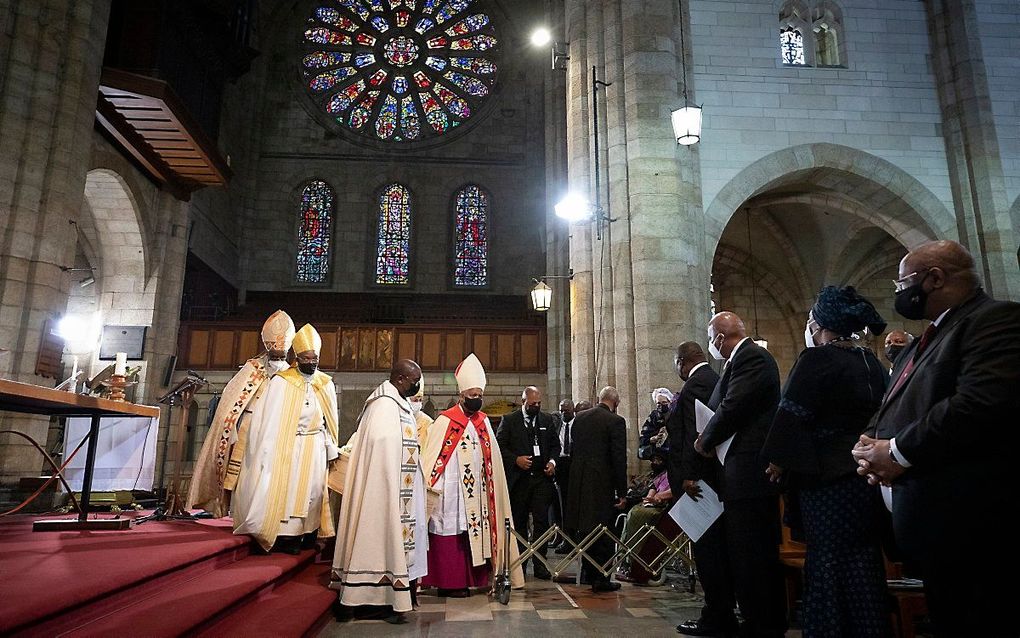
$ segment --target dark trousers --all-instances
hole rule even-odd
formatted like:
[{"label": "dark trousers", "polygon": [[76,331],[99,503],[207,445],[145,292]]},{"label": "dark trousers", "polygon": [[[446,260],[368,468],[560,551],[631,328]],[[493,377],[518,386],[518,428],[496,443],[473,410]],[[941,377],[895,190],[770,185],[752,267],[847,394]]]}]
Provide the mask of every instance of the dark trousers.
[{"label": "dark trousers", "polygon": [[[518,478],[510,492],[511,506],[514,526],[518,533],[534,541],[549,529],[549,509],[555,495],[555,486],[552,478],[540,473],[523,475]],[[538,572],[546,568],[536,558],[531,558]],[[547,553],[547,543],[542,543],[537,552],[544,557]],[[532,534],[528,536],[528,520],[530,514],[532,522]],[[521,545],[522,552],[525,546]]]},{"label": "dark trousers", "polygon": [[699,578],[704,592],[705,602],[701,612],[700,623],[707,627],[727,630],[736,627],[734,608],[736,604],[733,581],[726,547],[725,512],[712,525],[693,546],[693,554]]},{"label": "dark trousers", "polygon": [[787,625],[785,609],[785,590],[779,555],[781,536],[778,497],[765,497],[725,501],[724,526],[726,547],[736,598],[745,621],[741,628],[741,636],[771,637],[784,635]]},{"label": "dark trousers", "polygon": [[555,478],[558,492],[558,499],[554,499],[555,521],[562,530],[566,531],[565,518],[565,513],[567,510],[567,500],[569,492],[569,476],[571,461],[570,457],[560,457],[557,461]]},{"label": "dark trousers", "polygon": [[[597,541],[590,546],[586,552],[599,566],[603,565],[612,557],[615,550],[614,542],[606,536],[602,534]],[[592,561],[585,558],[582,563],[582,582],[586,582],[593,585],[597,583],[609,583],[610,577],[602,574]],[[587,530],[583,534],[579,534],[578,542],[592,530]]]}]

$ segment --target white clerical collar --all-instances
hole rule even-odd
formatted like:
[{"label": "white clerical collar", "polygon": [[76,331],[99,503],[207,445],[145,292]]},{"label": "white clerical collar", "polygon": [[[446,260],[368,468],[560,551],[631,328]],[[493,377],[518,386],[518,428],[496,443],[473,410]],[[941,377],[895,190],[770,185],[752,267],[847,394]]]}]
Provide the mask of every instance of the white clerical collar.
[{"label": "white clerical collar", "polygon": [[939,315],[932,323],[937,327],[938,327],[940,323],[953,308],[949,308]]}]

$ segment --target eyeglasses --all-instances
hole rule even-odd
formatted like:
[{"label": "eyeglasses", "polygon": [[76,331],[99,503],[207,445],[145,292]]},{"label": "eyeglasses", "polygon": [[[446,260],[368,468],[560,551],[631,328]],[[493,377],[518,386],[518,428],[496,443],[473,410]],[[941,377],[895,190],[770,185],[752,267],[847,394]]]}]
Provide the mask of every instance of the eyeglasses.
[{"label": "eyeglasses", "polygon": [[899,279],[893,280],[894,290],[898,293],[914,284],[910,282],[918,276],[923,273],[926,275],[930,271],[930,267],[922,270],[913,272]]}]

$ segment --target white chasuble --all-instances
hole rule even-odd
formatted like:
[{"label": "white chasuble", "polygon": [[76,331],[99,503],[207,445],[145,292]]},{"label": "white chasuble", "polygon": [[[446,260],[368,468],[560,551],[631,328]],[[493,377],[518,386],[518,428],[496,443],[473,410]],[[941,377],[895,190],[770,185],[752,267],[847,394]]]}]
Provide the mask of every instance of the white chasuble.
[{"label": "white chasuble", "polygon": [[319,530],[319,537],[333,536],[333,527],[326,490],[326,462],[337,457],[337,409],[335,388],[330,377],[320,371],[309,377],[292,368],[273,376],[264,396],[255,407],[248,436],[248,443],[232,507],[235,534],[249,534],[267,551],[279,535],[295,536]]},{"label": "white chasuble", "polygon": [[380,385],[367,400],[355,435],[351,438],[352,450],[346,475],[330,587],[340,591],[340,602],[345,605],[388,605],[398,612],[411,611],[410,581],[427,575],[427,517],[425,513],[425,493],[416,423],[408,403],[388,381]]}]

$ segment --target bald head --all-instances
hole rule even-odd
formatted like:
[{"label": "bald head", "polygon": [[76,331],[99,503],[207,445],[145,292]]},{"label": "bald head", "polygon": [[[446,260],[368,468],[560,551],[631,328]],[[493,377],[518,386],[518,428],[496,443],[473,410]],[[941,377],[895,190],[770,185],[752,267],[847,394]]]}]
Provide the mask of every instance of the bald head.
[{"label": "bald head", "polygon": [[683,381],[687,380],[694,366],[706,361],[706,356],[702,347],[699,343],[692,341],[687,341],[678,346],[675,357],[675,368],[678,375]]},{"label": "bald head", "polygon": [[391,370],[389,379],[391,384],[397,389],[401,396],[407,398],[412,396],[417,393],[418,387],[422,374],[420,367],[417,363],[409,359],[403,359],[396,362]]},{"label": "bald head", "polygon": [[569,421],[573,419],[575,412],[574,403],[568,399],[564,399],[559,404],[559,410],[564,421]]},{"label": "bald head", "polygon": [[576,403],[575,408],[575,413],[584,411],[592,408],[593,406],[591,402],[587,400],[581,400]]},{"label": "bald head", "polygon": [[925,303],[923,318],[933,320],[949,309],[959,305],[973,297],[981,285],[973,257],[963,245],[951,240],[942,240],[925,243],[910,252],[901,261],[899,267],[899,280],[906,286],[920,285],[925,295]]},{"label": "bald head", "polygon": [[913,335],[902,330],[892,330],[887,335],[885,339],[885,346],[908,346],[914,339]]},{"label": "bald head", "polygon": [[708,327],[708,335],[709,343],[716,345],[725,360],[729,358],[738,343],[747,336],[743,320],[734,313],[726,311],[716,314],[710,321]]},{"label": "bald head", "polygon": [[611,411],[616,412],[620,402],[620,395],[618,390],[612,386],[606,386],[599,392],[599,403],[608,407]]}]

